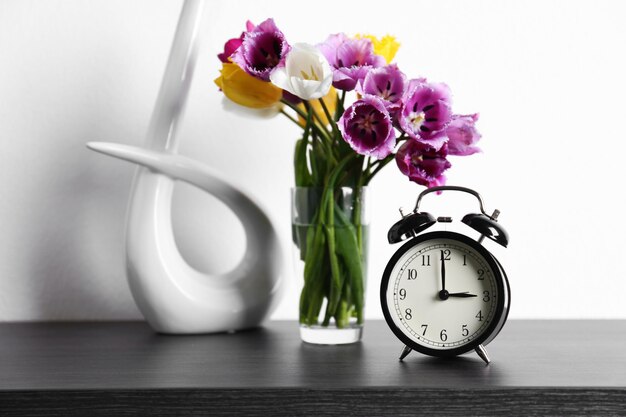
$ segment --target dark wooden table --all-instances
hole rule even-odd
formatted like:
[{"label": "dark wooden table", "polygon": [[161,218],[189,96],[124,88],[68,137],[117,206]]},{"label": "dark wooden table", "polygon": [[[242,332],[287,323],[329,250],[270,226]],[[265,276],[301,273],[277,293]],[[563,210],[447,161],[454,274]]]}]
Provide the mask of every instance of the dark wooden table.
[{"label": "dark wooden table", "polygon": [[626,415],[626,321],[511,321],[488,348],[493,363],[487,366],[474,353],[450,360],[436,359],[413,353],[402,362],[397,359],[402,347],[382,321],[367,321],[363,341],[354,345],[334,346],[317,346],[300,343],[296,322],[270,322],[264,328],[233,334],[186,336],[157,335],[143,322],[0,324],[0,416],[51,415],[262,415],[266,417],[284,415],[400,416],[405,415]]}]

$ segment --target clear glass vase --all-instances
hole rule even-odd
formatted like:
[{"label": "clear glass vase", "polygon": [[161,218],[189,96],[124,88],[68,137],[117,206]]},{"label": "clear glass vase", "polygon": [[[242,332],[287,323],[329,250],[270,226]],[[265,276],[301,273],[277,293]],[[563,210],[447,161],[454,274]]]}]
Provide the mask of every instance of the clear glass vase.
[{"label": "clear glass vase", "polygon": [[369,221],[366,205],[367,187],[354,188],[346,187],[335,189],[297,187],[292,189],[292,228],[294,247],[293,253],[297,279],[302,280],[303,285],[300,297],[299,318],[301,339],[306,342],[317,344],[344,344],[358,342],[362,335],[367,266],[368,229]]}]

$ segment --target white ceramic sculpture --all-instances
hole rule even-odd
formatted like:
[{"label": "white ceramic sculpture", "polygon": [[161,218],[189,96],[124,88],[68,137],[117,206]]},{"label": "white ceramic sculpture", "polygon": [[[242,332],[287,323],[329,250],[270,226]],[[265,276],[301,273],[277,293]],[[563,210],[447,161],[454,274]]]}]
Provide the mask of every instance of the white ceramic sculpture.
[{"label": "white ceramic sculpture", "polygon": [[[195,64],[199,30],[204,4],[203,0],[185,0],[169,58],[146,138],[146,149],[119,144],[91,142],[86,145],[95,151],[138,164],[131,193],[126,226],[126,249],[128,282],[137,305],[149,323],[158,332],[179,334],[233,331],[258,326],[269,314],[277,302],[281,281],[282,254],[276,231],[269,218],[250,196],[205,165],[176,153],[177,147],[176,130],[187,96]],[[219,275],[210,275],[199,272],[188,265],[179,252],[174,239],[171,217],[171,205],[173,189],[177,180],[184,181],[206,191],[226,204],[240,220],[244,228],[247,242],[246,252],[241,262],[230,272]],[[228,244],[228,238],[216,237]]]}]

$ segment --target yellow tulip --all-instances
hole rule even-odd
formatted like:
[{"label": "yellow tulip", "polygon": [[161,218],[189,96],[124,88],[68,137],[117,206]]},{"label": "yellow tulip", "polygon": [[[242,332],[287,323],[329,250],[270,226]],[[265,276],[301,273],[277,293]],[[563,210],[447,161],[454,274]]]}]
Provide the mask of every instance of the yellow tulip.
[{"label": "yellow tulip", "polygon": [[236,64],[230,63],[223,63],[220,77],[214,80],[215,84],[223,91],[224,95],[234,102],[240,105],[251,108],[259,109],[273,107],[282,97],[282,90],[271,83],[260,80],[248,74]]},{"label": "yellow tulip", "polygon": [[356,38],[365,38],[370,39],[373,45],[373,50],[375,54],[383,56],[388,64],[392,61],[396,54],[400,46],[400,44],[395,37],[390,35],[386,35],[379,39],[372,35],[357,35]]},{"label": "yellow tulip", "polygon": [[[329,92],[322,98],[331,116],[334,117],[334,113],[336,109],[337,99],[337,92],[335,88],[331,86]],[[314,111],[318,114],[323,122],[324,122],[327,126],[330,122],[326,116],[324,111],[319,100],[317,99],[309,101],[310,105]],[[299,116],[298,118],[300,125],[304,127],[306,124],[306,120]],[[298,104],[298,106],[303,112],[306,112],[306,109],[303,103]]]}]

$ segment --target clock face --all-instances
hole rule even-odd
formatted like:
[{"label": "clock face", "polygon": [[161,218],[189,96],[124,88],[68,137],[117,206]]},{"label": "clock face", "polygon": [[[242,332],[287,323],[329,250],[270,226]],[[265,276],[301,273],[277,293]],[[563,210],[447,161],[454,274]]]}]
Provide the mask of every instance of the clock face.
[{"label": "clock face", "polygon": [[381,299],[386,319],[395,334],[410,347],[424,353],[439,356],[456,355],[470,350],[482,343],[503,324],[503,307],[508,295],[505,291],[500,267],[492,256],[477,242],[463,235],[451,232],[434,232],[413,238],[396,253],[385,270],[381,291]]}]

